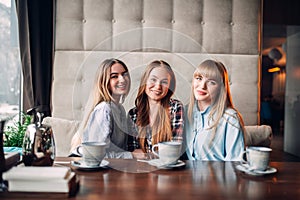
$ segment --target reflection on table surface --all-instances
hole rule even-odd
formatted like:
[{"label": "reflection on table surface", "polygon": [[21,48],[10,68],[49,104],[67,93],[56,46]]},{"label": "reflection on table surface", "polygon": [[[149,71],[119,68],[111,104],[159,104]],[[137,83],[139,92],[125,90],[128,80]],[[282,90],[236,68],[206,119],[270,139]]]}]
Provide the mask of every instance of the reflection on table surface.
[{"label": "reflection on table surface", "polygon": [[[77,173],[80,180],[80,188],[76,196],[69,199],[169,199],[253,199],[299,199],[300,195],[300,162],[271,162],[270,166],[274,167],[278,170],[276,173],[263,176],[251,176],[238,171],[235,167],[241,163],[235,162],[223,162],[185,161],[186,165],[180,168],[168,169],[159,169],[144,162],[139,162],[135,160],[107,159],[109,166],[108,168],[102,168],[92,171],[87,171],[75,169],[71,167]],[[55,166],[70,165],[68,161],[75,160],[79,158],[57,158]]]}]

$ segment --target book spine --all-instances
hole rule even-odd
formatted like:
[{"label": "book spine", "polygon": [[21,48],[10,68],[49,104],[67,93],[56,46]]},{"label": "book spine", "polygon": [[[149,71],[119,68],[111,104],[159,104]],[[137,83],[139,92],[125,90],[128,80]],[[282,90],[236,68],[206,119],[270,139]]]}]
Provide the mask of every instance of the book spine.
[{"label": "book spine", "polygon": [[68,179],[64,180],[39,181],[13,180],[8,181],[8,191],[11,192],[37,192],[56,193],[69,193],[70,191],[74,191],[74,187],[76,187],[76,176],[74,172],[72,172]]}]

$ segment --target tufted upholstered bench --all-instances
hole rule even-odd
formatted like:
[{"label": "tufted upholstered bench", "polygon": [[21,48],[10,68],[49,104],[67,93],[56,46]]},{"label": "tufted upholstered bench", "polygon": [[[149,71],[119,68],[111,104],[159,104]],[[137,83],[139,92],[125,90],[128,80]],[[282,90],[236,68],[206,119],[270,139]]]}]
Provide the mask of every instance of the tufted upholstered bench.
[{"label": "tufted upholstered bench", "polygon": [[247,126],[257,126],[259,121],[260,100],[260,81],[262,4],[262,0],[221,0],[135,0],[58,0],[56,4],[55,29],[55,53],[53,71],[52,96],[52,117],[58,122],[71,123],[65,129],[54,131],[58,148],[57,155],[61,155],[60,149],[68,145],[70,133],[68,128],[76,129],[75,124],[82,119],[84,109],[94,77],[95,72],[98,66],[104,59],[113,57],[121,59],[128,65],[132,80],[131,90],[124,104],[126,110],[133,107],[141,74],[147,64],[156,59],[162,59],[168,62],[173,68],[177,79],[177,83],[174,97],[186,104],[189,99],[192,74],[197,65],[206,59],[215,59],[224,63],[228,70],[230,77],[232,97],[235,105],[241,113]]}]

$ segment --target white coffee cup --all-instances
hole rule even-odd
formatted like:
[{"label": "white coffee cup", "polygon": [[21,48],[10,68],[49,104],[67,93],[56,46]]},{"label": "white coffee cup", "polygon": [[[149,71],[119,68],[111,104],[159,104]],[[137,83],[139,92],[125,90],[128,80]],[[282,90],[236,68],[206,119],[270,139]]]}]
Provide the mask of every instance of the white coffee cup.
[{"label": "white coffee cup", "polygon": [[[267,147],[261,147],[249,146],[251,147],[247,147],[245,153],[244,151],[242,160],[243,162],[248,164],[249,165],[249,169],[253,170],[257,170],[264,171],[268,168],[269,164],[269,159],[272,149]],[[246,153],[246,159],[245,161],[244,156]]]},{"label": "white coffee cup", "polygon": [[[169,141],[167,142],[163,142],[156,144],[152,146],[152,153],[157,156],[158,156],[161,161],[165,164],[173,164],[177,163],[178,160],[181,155],[182,143],[180,142],[173,141]],[[155,150],[155,148],[158,148],[158,154]]]},{"label": "white coffee cup", "polygon": [[94,142],[84,142],[79,146],[77,148],[77,152],[82,156],[84,163],[88,166],[99,166],[101,163],[106,154],[106,147],[107,147],[106,143]]}]

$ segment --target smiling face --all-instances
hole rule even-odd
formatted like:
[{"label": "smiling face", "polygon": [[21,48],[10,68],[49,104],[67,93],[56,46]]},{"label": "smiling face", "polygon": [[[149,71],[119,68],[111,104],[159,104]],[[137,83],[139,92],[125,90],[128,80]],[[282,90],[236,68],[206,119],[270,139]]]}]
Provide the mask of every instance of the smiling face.
[{"label": "smiling face", "polygon": [[110,72],[110,77],[109,88],[115,101],[119,102],[121,96],[127,94],[129,89],[129,83],[130,79],[129,76],[129,72],[119,63],[114,63],[116,64],[112,65]]},{"label": "smiling face", "polygon": [[198,105],[200,110],[204,110],[205,109],[214,102],[218,95],[220,90],[221,85],[220,81],[217,80],[213,78],[207,77],[204,76],[198,73],[195,73],[193,81],[193,91],[195,99],[198,101]]},{"label": "smiling face", "polygon": [[165,68],[161,67],[155,67],[150,73],[146,83],[146,89],[145,91],[148,96],[149,103],[150,102],[159,102],[167,95],[170,85],[171,77],[169,73]]}]

